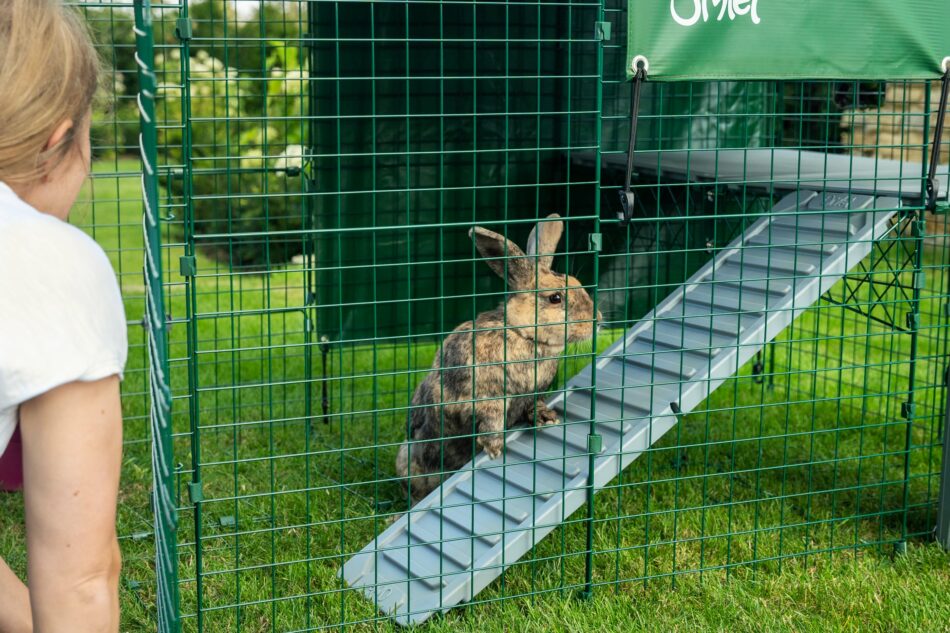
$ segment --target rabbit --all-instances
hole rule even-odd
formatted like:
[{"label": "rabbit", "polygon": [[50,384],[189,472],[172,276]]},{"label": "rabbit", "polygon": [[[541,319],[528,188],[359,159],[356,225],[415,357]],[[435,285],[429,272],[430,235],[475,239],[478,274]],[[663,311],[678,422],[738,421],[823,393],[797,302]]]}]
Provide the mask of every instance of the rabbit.
[{"label": "rabbit", "polygon": [[508,297],[500,306],[456,327],[445,339],[432,364],[432,370],[417,387],[412,398],[408,441],[400,446],[396,460],[396,472],[410,491],[413,505],[430,493],[447,476],[468,462],[477,452],[472,440],[493,458],[502,454],[504,430],[520,423],[547,425],[560,423],[557,413],[546,406],[542,394],[554,380],[566,343],[591,339],[594,327],[603,317],[578,279],[550,270],[564,227],[557,214],[552,214],[535,226],[529,235],[526,252],[500,234],[476,226],[468,232],[478,252],[494,272],[507,281]]}]

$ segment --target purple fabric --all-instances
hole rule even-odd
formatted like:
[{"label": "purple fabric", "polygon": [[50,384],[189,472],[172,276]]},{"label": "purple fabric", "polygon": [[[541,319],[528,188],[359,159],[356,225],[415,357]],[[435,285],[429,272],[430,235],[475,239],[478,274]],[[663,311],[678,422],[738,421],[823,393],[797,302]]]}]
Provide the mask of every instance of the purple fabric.
[{"label": "purple fabric", "polygon": [[22,489],[23,478],[22,457],[22,446],[19,426],[17,426],[9,444],[0,458],[0,491],[5,491],[10,492]]}]

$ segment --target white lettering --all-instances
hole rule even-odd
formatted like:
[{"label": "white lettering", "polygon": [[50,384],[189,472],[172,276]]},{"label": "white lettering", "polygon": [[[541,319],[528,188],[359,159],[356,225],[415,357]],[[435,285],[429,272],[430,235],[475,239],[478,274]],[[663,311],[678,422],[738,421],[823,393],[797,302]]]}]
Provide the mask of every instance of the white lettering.
[{"label": "white lettering", "polygon": [[735,19],[735,15],[732,4],[731,0],[713,0],[713,7],[717,6],[721,1],[722,5],[718,18],[719,21],[722,21],[725,16],[728,8],[729,17],[730,21]]},{"label": "white lettering", "polygon": [[[721,22],[728,18],[729,21],[734,21],[739,17],[750,15],[753,25],[761,22],[757,12],[757,6],[758,0],[711,0],[713,9],[720,8],[716,20]],[[685,18],[679,14],[676,8],[676,0],[670,0],[670,11],[675,23],[687,27],[696,25],[701,19],[704,23],[709,21],[709,0],[693,0],[693,12],[692,16]]]},{"label": "white lettering", "polygon": [[697,23],[705,9],[705,3],[701,0],[694,0],[694,13],[692,17],[688,19],[682,18],[677,12],[675,4],[677,0],[670,0],[670,8],[673,19],[682,26],[691,26]]}]

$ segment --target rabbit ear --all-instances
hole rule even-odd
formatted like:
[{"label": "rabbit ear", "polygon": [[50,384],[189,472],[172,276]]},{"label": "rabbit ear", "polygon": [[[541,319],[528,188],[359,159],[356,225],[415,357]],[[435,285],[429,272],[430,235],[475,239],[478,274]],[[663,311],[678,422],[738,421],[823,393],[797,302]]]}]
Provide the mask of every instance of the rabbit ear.
[{"label": "rabbit ear", "polygon": [[503,236],[492,231],[477,226],[469,231],[469,235],[473,240],[478,251],[486,260],[486,264],[500,277],[508,281],[509,287],[519,289],[530,286],[530,267],[523,251],[514,243]]},{"label": "rabbit ear", "polygon": [[[538,267],[550,270],[553,262],[554,255],[563,232],[563,221],[542,221],[537,224],[528,237],[527,246],[527,253],[528,257],[538,256]],[[556,212],[547,216],[547,220],[561,218]]]}]

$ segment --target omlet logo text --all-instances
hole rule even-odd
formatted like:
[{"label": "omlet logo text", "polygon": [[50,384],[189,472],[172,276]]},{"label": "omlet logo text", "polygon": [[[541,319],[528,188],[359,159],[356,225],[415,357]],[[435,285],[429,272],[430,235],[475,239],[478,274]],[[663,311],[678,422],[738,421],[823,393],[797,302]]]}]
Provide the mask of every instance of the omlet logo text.
[{"label": "omlet logo text", "polygon": [[709,22],[709,13],[708,6],[711,1],[713,8],[721,6],[717,20],[722,21],[728,16],[728,20],[732,21],[739,17],[750,14],[753,24],[760,24],[760,19],[757,13],[757,6],[758,0],[693,0],[693,13],[691,17],[687,18],[682,17],[676,10],[676,0],[670,0],[670,9],[673,19],[682,26],[692,26],[700,21]]}]

